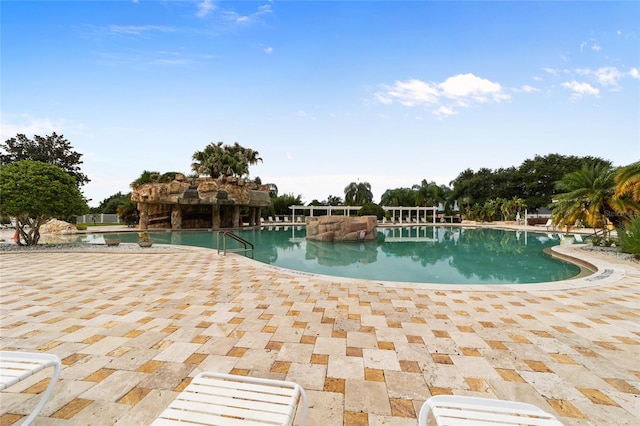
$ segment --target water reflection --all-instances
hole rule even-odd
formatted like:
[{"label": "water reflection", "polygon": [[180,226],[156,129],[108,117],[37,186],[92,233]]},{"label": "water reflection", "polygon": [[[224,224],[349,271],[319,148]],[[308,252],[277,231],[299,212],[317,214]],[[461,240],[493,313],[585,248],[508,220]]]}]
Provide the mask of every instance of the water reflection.
[{"label": "water reflection", "polygon": [[376,241],[346,243],[341,242],[333,243],[307,241],[305,259],[308,260],[317,260],[318,264],[328,266],[344,266],[356,263],[367,264],[373,263],[377,261],[378,253],[378,247]]}]

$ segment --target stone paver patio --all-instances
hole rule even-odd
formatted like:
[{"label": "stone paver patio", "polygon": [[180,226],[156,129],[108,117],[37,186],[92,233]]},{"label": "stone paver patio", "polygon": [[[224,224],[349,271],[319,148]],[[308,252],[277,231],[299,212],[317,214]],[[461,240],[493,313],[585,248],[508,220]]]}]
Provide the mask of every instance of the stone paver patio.
[{"label": "stone paver patio", "polygon": [[[640,268],[635,264],[597,254],[582,253],[578,256],[598,265],[600,271],[592,277],[539,286],[441,286],[382,283],[325,277],[279,270],[238,256],[219,257],[214,250],[183,248],[167,252],[41,252],[0,254],[0,350],[46,351],[60,356],[64,368],[53,395],[35,424],[40,425],[145,425],[161,412],[194,375],[203,370],[292,380],[305,387],[309,400],[308,425],[415,425],[420,405],[432,394],[472,395],[528,402],[554,414],[566,425],[640,425]],[[47,374],[38,374],[0,394],[0,425],[11,425],[28,413],[47,384]],[[564,247],[568,255],[577,248]]]}]

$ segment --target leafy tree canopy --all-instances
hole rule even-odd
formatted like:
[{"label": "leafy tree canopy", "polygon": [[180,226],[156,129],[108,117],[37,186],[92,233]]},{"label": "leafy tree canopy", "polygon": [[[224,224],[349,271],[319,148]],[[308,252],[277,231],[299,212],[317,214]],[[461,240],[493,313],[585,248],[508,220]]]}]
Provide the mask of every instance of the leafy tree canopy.
[{"label": "leafy tree canopy", "polygon": [[365,203],[360,209],[357,214],[359,216],[376,215],[377,219],[382,220],[385,216],[385,212],[383,208],[377,204],[373,203]]},{"label": "leafy tree canopy", "polygon": [[534,209],[550,206],[553,196],[559,192],[555,185],[564,175],[580,169],[586,165],[600,164],[611,167],[611,162],[596,157],[586,156],[587,157],[568,156],[557,154],[549,154],[545,156],[536,155],[533,159],[527,159],[517,168],[512,167],[504,169],[492,170],[484,167],[475,172],[469,168],[462,172],[450,183],[453,187],[451,198],[458,201],[460,206],[484,205],[489,200],[499,198],[510,199],[514,197],[523,199],[528,208]]},{"label": "leafy tree canopy", "polygon": [[278,196],[271,199],[272,203],[273,213],[276,215],[287,215],[291,214],[291,209],[290,211],[289,206],[294,205],[303,205],[301,195],[295,196],[291,193]]},{"label": "leafy tree canopy", "polygon": [[39,227],[51,218],[66,219],[71,216],[84,214],[88,212],[88,206],[76,183],[75,179],[58,166],[36,161],[23,160],[0,166],[0,214],[9,216],[16,217],[16,226],[19,237],[17,243],[21,245],[36,245],[40,238]]},{"label": "leafy tree canopy", "polygon": [[54,132],[52,135],[48,135],[44,137],[35,135],[33,139],[29,139],[25,134],[19,134],[15,137],[7,140],[0,145],[0,148],[5,152],[0,154],[0,164],[4,165],[23,160],[37,161],[52,164],[58,166],[70,175],[74,177],[78,186],[81,186],[91,181],[87,176],[82,173],[80,167],[82,154],[74,151],[68,140],[62,135],[58,135]]},{"label": "leafy tree canopy", "polygon": [[122,192],[118,192],[112,195],[101,202],[97,208],[92,208],[90,213],[116,214],[119,205],[126,201],[130,201],[131,197],[131,192],[124,194]]}]

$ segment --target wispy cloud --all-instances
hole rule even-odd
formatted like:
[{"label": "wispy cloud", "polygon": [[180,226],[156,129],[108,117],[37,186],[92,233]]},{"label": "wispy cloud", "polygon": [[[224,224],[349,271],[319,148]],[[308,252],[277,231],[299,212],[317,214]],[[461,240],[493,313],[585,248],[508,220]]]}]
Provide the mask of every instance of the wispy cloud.
[{"label": "wispy cloud", "polygon": [[540,89],[533,87],[529,85],[524,85],[518,90],[525,93],[530,93],[539,92],[540,90]]},{"label": "wispy cloud", "polygon": [[174,28],[165,26],[147,25],[107,25],[107,31],[111,34],[126,36],[139,36],[150,33],[155,32],[170,33],[178,31]]},{"label": "wispy cloud", "polygon": [[238,13],[234,11],[229,10],[221,11],[221,16],[227,21],[228,21],[240,24],[249,24],[258,21],[261,16],[273,13],[272,12],[271,5],[260,5],[255,12],[251,14],[247,15],[243,15]]},{"label": "wispy cloud", "polygon": [[264,48],[264,52],[267,54],[271,54],[273,52],[273,48],[271,46]]},{"label": "wispy cloud", "polygon": [[200,18],[203,18],[207,16],[213,11],[216,9],[216,5],[210,0],[203,0],[197,4],[197,11],[196,16]]},{"label": "wispy cloud", "polygon": [[180,51],[170,51],[166,50],[156,51],[147,51],[135,49],[130,49],[117,52],[106,52],[96,53],[100,63],[107,66],[129,66],[135,69],[144,69],[150,66],[185,66],[198,64],[217,58],[213,55],[197,54]]},{"label": "wispy cloud", "polygon": [[440,120],[441,120],[449,116],[457,114],[454,110],[448,107],[442,106],[441,107],[434,111],[433,112],[434,115]]},{"label": "wispy cloud", "polygon": [[62,118],[54,119],[47,117],[35,117],[28,114],[2,114],[2,121],[0,124],[0,141],[4,141],[10,138],[14,137],[18,134],[24,134],[28,137],[32,137],[36,135],[44,136],[56,132],[63,135],[66,132],[79,132],[85,129],[83,125],[72,120]]},{"label": "wispy cloud", "polygon": [[433,106],[437,108],[432,112],[440,119],[457,113],[456,109],[491,102],[501,102],[510,99],[509,95],[505,92],[500,84],[468,73],[452,76],[441,82],[430,82],[414,79],[395,82],[392,86],[385,85],[381,86],[381,90],[374,94],[375,99],[380,103],[387,105],[395,103],[408,107],[423,106]]},{"label": "wispy cloud", "polygon": [[299,110],[296,115],[301,118],[303,118],[313,121],[317,120],[315,119],[317,118],[313,116],[302,110]]}]

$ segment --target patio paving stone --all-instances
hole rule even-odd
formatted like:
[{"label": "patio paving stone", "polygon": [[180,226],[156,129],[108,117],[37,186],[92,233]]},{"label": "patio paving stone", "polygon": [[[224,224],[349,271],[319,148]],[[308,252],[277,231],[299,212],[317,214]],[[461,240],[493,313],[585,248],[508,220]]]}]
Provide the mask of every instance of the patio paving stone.
[{"label": "patio paving stone", "polygon": [[[640,425],[640,269],[637,264],[594,253],[578,253],[604,271],[585,278],[535,286],[453,286],[365,281],[303,274],[262,265],[236,255],[220,256],[212,249],[178,248],[168,252],[0,252],[0,350],[48,351],[62,358],[62,373],[53,395],[36,421],[38,425],[134,425],[150,423],[201,370],[292,380],[305,387],[309,401],[308,425],[366,425],[405,426],[417,424],[416,416],[424,399],[437,394],[471,395],[529,402],[556,415],[566,425]],[[32,409],[48,380],[48,372],[42,372],[4,391],[0,400],[0,425],[16,424]]]}]

